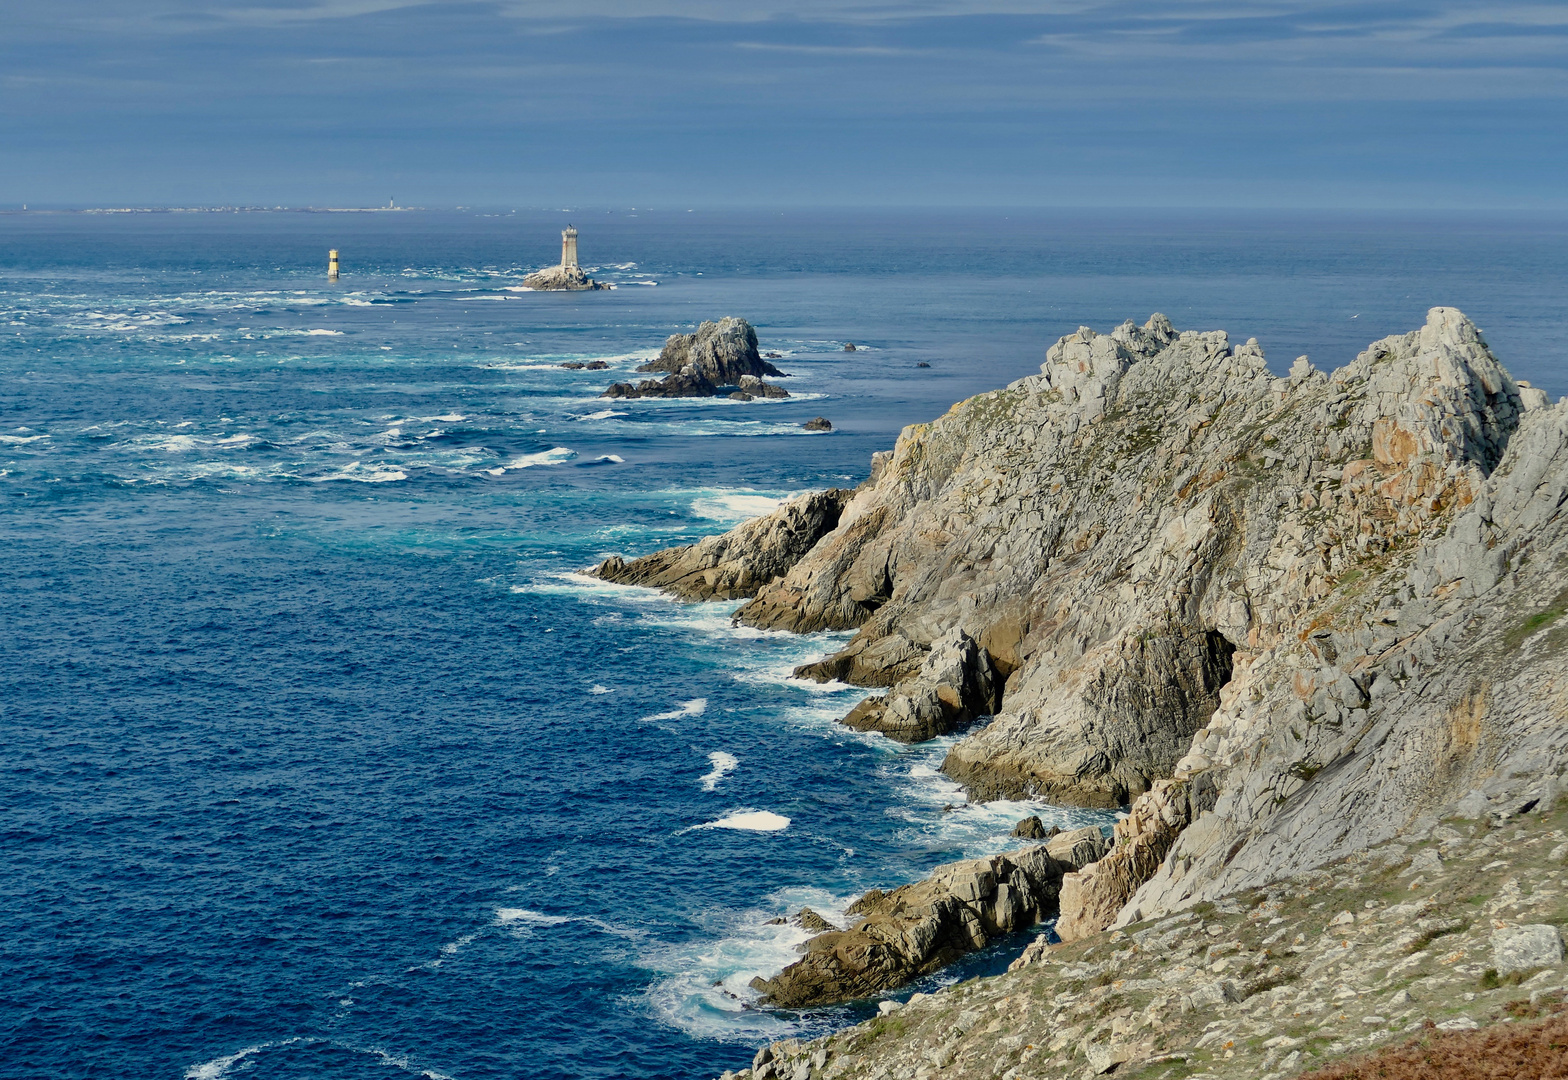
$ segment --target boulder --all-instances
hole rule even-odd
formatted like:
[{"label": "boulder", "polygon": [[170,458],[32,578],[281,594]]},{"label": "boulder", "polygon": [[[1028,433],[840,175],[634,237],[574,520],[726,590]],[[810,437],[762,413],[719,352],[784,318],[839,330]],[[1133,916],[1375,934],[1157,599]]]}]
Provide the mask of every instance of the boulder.
[{"label": "boulder", "polygon": [[801,424],[801,427],[810,431],[832,431],[833,427],[830,421],[823,417],[818,416]]},{"label": "boulder", "polygon": [[693,365],[714,385],[737,385],[743,376],[784,376],[784,373],[759,355],[755,330],[744,318],[726,317],[716,322],[704,321],[693,334],[673,334],[667,340],[659,356],[637,368],[639,372],[677,373]]},{"label": "boulder", "polygon": [[1495,929],[1491,935],[1493,966],[1501,977],[1514,972],[1557,966],[1564,961],[1564,945],[1557,927],[1546,923]]},{"label": "boulder", "polygon": [[1099,826],[1090,826],[1073,830],[1060,832],[1048,841],[1046,847],[1049,854],[1059,862],[1070,866],[1077,871],[1102,858],[1110,848]]},{"label": "boulder", "polygon": [[782,388],[765,382],[759,377],[751,375],[743,375],[736,381],[740,391],[757,397],[773,399],[787,398],[790,394]]},{"label": "boulder", "polygon": [[674,334],[668,338],[658,357],[638,367],[637,372],[664,372],[665,378],[644,380],[635,384],[623,382],[613,383],[601,396],[610,398],[673,397],[713,397],[731,387],[754,397],[782,398],[790,396],[782,388],[763,382],[763,375],[786,377],[785,373],[763,359],[758,352],[755,331],[744,318],[726,317],[717,322],[704,321],[694,334]]}]

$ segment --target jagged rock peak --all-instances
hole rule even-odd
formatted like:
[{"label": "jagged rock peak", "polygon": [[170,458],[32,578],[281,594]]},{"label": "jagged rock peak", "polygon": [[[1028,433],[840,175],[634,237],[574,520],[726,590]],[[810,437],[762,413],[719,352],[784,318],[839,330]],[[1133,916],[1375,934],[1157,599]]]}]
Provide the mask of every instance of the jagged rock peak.
[{"label": "jagged rock peak", "polygon": [[713,397],[729,387],[739,388],[728,396],[747,402],[757,397],[782,398],[790,396],[783,388],[763,381],[762,375],[787,376],[759,355],[756,332],[744,318],[726,317],[717,322],[704,321],[694,334],[671,334],[657,358],[637,368],[639,372],[666,372],[664,379],[612,384],[601,396],[614,398],[661,397]]},{"label": "jagged rock peak", "polygon": [[934,423],[908,427],[843,513],[838,527],[737,614],[752,626],[803,630],[859,628],[846,649],[800,673],[911,692],[932,642],[955,627],[976,641],[1005,684],[1001,711],[991,726],[955,746],[944,767],[980,798],[1032,795],[1107,807],[1128,801],[1171,772],[1235,673],[1291,629],[1357,565],[1442,528],[1477,492],[1532,401],[1495,361],[1478,331],[1456,311],[1434,308],[1426,329],[1380,342],[1330,378],[1299,360],[1288,377],[1273,376],[1256,341],[1233,346],[1224,332],[1178,332],[1162,315],[1100,335],[1085,327],[1052,345],[1040,374],[960,403]]},{"label": "jagged rock peak", "polygon": [[678,373],[690,365],[715,385],[738,385],[743,376],[785,376],[783,372],[760,356],[756,332],[746,319],[730,316],[716,322],[704,321],[693,334],[671,334],[657,358],[637,368],[639,372]]}]

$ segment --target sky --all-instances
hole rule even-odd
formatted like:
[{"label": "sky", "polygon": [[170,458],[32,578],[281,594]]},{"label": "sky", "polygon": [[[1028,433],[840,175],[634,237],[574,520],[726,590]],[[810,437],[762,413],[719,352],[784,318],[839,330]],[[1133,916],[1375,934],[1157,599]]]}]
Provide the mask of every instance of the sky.
[{"label": "sky", "polygon": [[1568,209],[1568,2],[1149,0],[581,0],[572,4],[527,0],[0,0],[0,206],[316,205],[547,206],[1063,206],[1434,209]]}]

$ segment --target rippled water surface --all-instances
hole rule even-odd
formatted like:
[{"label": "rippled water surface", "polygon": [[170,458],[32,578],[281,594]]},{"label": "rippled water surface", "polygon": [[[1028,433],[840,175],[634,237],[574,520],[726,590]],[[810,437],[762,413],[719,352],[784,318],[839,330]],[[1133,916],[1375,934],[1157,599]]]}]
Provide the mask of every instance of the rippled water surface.
[{"label": "rippled water surface", "polygon": [[[611,551],[638,554],[722,530],[797,491],[862,480],[871,453],[960,398],[1033,372],[1058,334],[1164,310],[1180,326],[1258,337],[1279,369],[1302,351],[1331,368],[1376,337],[1417,327],[1430,304],[1458,304],[1480,323],[1505,364],[1555,395],[1568,390],[1559,333],[1568,281],[1562,223],[969,215],[714,215],[623,211],[574,214],[584,260],[616,290],[565,295],[519,292],[521,277],[553,256],[563,214],[0,215],[0,717],[6,749],[0,884],[0,1075],[70,1077],[703,1077],[740,1064],[761,1040],[844,1024],[855,1008],[784,1014],[749,1008],[748,980],[784,966],[803,934],[768,920],[806,904],[831,912],[867,887],[897,885],[948,859],[998,850],[1025,812],[1070,825],[1106,815],[1024,804],[971,805],[937,772],[947,740],[908,749],[834,725],[860,692],[790,680],[791,667],[835,647],[842,634],[797,638],[730,627],[731,604],[687,606],[575,575]],[[727,313],[749,317],[790,377],[786,402],[604,402],[596,393],[656,351],[667,334]],[[324,281],[326,248],[343,250],[343,280]],[[798,425],[820,413],[836,430],[812,435]],[[989,971],[1008,958],[1000,949],[964,969]],[[609,371],[563,370],[562,361],[593,359]]]}]

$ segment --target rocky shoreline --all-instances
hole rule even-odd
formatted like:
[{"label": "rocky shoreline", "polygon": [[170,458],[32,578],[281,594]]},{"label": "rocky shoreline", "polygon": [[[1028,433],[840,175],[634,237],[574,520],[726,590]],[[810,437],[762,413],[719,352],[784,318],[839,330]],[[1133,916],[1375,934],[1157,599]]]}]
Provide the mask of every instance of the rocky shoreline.
[{"label": "rocky shoreline", "polygon": [[[942,768],[978,799],[1030,797],[1086,806],[1128,808],[1107,854],[1052,881],[1062,938],[1079,942],[1243,895],[1421,832],[1421,821],[1550,805],[1568,756],[1568,631],[1559,626],[1568,598],[1568,410],[1507,374],[1472,323],[1455,309],[1433,308],[1422,329],[1377,341],[1347,366],[1325,374],[1300,357],[1283,378],[1270,374],[1256,341],[1234,346],[1222,332],[1178,332],[1162,315],[1101,335],[1085,327],[1051,346],[1040,374],[958,404],[939,420],[906,428],[892,451],[874,455],[870,479],[801,525],[802,500],[701,545],[595,568],[602,577],[663,586],[689,599],[750,597],[735,619],[760,629],[856,631],[846,647],[796,674],[877,688],[844,722],[914,742],[992,717],[951,749]],[[836,950],[843,937],[807,948],[839,959],[812,973],[806,997],[763,982],[774,1002],[836,1000],[884,990]],[[870,908],[845,932],[862,959],[889,939]],[[1034,919],[1054,912],[1038,882],[1028,885]],[[904,947],[915,973],[943,952]],[[814,1060],[790,1076],[836,1075]],[[940,890],[940,875],[906,889]]]}]

